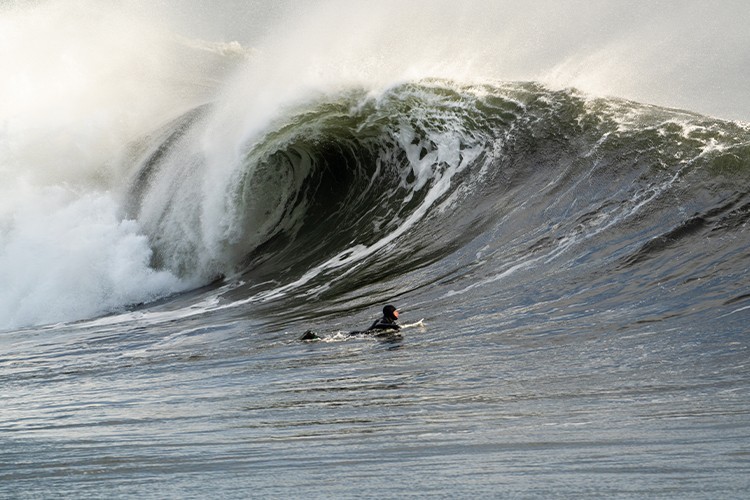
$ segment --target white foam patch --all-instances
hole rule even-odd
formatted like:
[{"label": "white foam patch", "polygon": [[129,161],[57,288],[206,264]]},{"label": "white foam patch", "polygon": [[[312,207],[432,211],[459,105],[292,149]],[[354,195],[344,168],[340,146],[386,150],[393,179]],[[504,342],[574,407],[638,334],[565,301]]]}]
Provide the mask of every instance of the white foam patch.
[{"label": "white foam patch", "polygon": [[86,194],[78,199],[62,188],[47,188],[29,195],[10,217],[5,217],[0,225],[0,317],[0,328],[6,329],[26,325],[75,320],[90,317],[120,309],[125,305],[147,301],[184,289],[188,286],[170,273],[150,268],[151,251],[146,237],[140,234],[136,221],[118,219],[116,204],[109,194]]}]

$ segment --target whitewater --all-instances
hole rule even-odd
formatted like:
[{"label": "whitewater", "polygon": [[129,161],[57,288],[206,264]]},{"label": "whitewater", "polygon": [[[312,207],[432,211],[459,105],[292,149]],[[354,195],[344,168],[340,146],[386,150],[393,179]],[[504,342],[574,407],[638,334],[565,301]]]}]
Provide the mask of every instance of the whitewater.
[{"label": "whitewater", "polygon": [[[745,94],[750,43],[745,29],[750,13],[741,2],[648,2],[626,5],[579,2],[338,2],[99,2],[64,0],[0,5],[0,429],[0,493],[3,497],[286,498],[522,497],[742,498],[750,486],[750,383],[748,379],[750,168],[750,102]],[[387,302],[399,307],[406,328],[399,337],[347,336],[373,322]],[[300,341],[306,330],[316,331],[322,340]]]}]

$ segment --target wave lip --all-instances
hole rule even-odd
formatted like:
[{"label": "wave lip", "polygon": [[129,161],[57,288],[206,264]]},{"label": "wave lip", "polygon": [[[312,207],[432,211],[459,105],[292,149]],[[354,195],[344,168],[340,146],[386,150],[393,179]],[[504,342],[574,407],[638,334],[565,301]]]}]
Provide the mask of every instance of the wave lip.
[{"label": "wave lip", "polygon": [[[486,162],[485,143],[491,140],[488,131],[474,130],[467,136],[461,128],[462,113],[480,118],[479,110],[460,109],[473,101],[445,84],[431,86],[407,85],[395,88],[376,98],[360,89],[298,106],[272,122],[256,136],[244,141],[229,170],[222,164],[223,177],[216,176],[210,158],[196,147],[211,119],[199,117],[211,111],[197,109],[184,116],[143,159],[131,189],[131,211],[151,236],[156,251],[155,262],[179,273],[202,268],[207,274],[230,274],[258,248],[277,238],[293,242],[299,233],[306,234],[322,228],[324,245],[331,241],[328,236],[356,241],[374,252],[405,232],[439,199],[451,190],[451,179],[478,160]],[[338,267],[362,253],[345,247],[332,250],[328,265]]]}]

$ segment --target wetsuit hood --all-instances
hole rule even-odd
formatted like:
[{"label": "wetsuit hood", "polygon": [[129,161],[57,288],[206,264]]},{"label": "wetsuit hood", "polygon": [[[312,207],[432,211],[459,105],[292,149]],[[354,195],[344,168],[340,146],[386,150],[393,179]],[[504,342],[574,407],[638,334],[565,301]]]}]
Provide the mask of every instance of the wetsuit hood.
[{"label": "wetsuit hood", "polygon": [[397,320],[397,316],[394,313],[398,310],[392,305],[386,305],[383,309],[383,313],[384,317],[389,319],[393,321]]}]

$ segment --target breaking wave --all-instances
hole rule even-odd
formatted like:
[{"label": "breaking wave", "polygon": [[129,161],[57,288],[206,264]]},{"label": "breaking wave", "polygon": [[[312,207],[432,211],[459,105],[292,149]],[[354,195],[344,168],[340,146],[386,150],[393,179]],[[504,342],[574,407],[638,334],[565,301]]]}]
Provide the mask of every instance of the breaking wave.
[{"label": "breaking wave", "polygon": [[[462,73],[429,63],[441,50],[426,50],[415,54],[388,44],[370,68],[355,59],[380,35],[374,21],[360,46],[345,52],[326,35],[294,38],[330,51],[334,66],[294,51],[276,39],[259,52],[235,43],[212,43],[177,37],[156,21],[109,4],[98,8],[83,2],[53,2],[23,9],[5,9],[2,27],[7,38],[0,59],[4,73],[13,75],[0,90],[8,105],[1,113],[0,167],[7,181],[0,188],[0,329],[82,319],[124,310],[209,285],[224,306],[289,299],[286,308],[314,302],[330,308],[357,307],[431,286],[448,298],[477,291],[491,295],[520,287],[538,299],[553,290],[557,296],[625,304],[645,303],[666,290],[681,303],[664,303],[661,309],[702,309],[729,304],[742,311],[745,301],[750,136],[746,125],[615,98],[597,98],[576,90],[475,76],[428,78],[407,75]],[[332,3],[302,14],[332,16]],[[279,69],[278,54],[296,55]],[[59,41],[56,53],[47,51],[50,38]],[[469,44],[454,50],[457,57],[474,46]],[[64,28],[72,22],[79,28],[75,36]],[[407,18],[391,30],[405,30]],[[80,42],[97,38],[97,47]],[[415,33],[414,44],[428,35]]]}]

